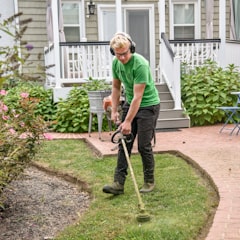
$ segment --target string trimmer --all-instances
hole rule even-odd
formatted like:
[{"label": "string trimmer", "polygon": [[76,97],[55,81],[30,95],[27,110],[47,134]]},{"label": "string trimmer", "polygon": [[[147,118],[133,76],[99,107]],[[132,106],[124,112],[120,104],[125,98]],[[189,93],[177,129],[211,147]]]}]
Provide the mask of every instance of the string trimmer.
[{"label": "string trimmer", "polygon": [[127,149],[126,144],[126,142],[130,142],[133,140],[133,136],[131,134],[129,135],[123,135],[120,130],[117,130],[112,136],[111,141],[116,144],[118,144],[121,142],[123,147],[126,158],[131,175],[131,177],[133,181],[136,194],[138,198],[138,201],[139,213],[136,217],[137,221],[140,222],[145,222],[150,221],[150,215],[146,212],[144,203],[143,203],[138,187],[134,173],[132,165],[130,159]]}]

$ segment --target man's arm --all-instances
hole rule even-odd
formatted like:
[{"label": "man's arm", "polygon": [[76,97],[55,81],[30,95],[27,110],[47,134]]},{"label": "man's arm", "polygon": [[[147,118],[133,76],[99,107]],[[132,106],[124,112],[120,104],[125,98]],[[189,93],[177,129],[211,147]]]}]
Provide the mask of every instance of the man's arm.
[{"label": "man's arm", "polygon": [[137,113],[139,109],[142,99],[145,88],[145,84],[135,84],[134,87],[134,96],[131,103],[128,113],[123,123],[120,125],[122,133],[125,134],[130,134],[131,130],[131,124],[133,119]]},{"label": "man's arm", "polygon": [[111,119],[115,122],[119,121],[119,115],[118,111],[119,101],[121,93],[121,81],[117,79],[113,79],[112,86],[112,95],[111,93],[112,101],[112,110]]}]

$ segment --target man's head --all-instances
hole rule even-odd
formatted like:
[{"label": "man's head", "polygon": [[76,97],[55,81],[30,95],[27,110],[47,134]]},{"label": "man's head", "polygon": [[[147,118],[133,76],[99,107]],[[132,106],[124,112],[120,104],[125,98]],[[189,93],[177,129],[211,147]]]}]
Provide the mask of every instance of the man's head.
[{"label": "man's head", "polygon": [[114,35],[110,42],[110,49],[111,53],[117,57],[119,61],[120,61],[124,64],[126,64],[129,60],[131,57],[132,53],[134,53],[136,44],[132,41],[130,36],[127,34],[123,32],[119,32]]}]

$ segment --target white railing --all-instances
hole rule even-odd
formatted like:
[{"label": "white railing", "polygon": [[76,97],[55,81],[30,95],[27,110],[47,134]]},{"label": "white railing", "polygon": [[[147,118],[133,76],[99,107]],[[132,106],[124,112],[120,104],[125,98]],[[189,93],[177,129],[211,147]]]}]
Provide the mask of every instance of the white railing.
[{"label": "white railing", "polygon": [[181,103],[180,72],[180,59],[179,57],[175,57],[171,47],[168,41],[165,36],[165,34],[162,34],[160,54],[160,64],[161,78],[161,82],[165,82],[167,84],[174,101],[174,109],[182,109]]},{"label": "white railing", "polygon": [[80,43],[60,43],[60,53],[61,75],[60,73],[61,82],[64,83],[85,80],[90,78],[99,79],[105,79],[106,81],[110,80],[112,76],[111,71],[111,66],[113,57],[109,50],[109,42],[82,42]]},{"label": "white railing", "polygon": [[196,66],[200,66],[207,60],[217,61],[220,58],[218,58],[220,43],[220,39],[195,39],[193,40],[169,40],[171,46],[174,53],[175,57],[179,57],[181,62],[183,63],[187,63],[188,67],[192,68],[192,69],[196,67]]},{"label": "white railing", "polygon": [[[71,43],[65,42],[59,44],[59,55],[56,54],[56,50],[53,45],[44,48],[45,66],[52,66],[51,68],[47,68],[46,71],[47,74],[45,86],[49,88],[62,87],[66,83],[81,83],[86,82],[86,80],[90,78],[97,79],[104,79],[107,81],[112,81],[112,75],[111,66],[113,57],[109,50],[109,42],[87,42]],[[56,59],[55,55],[57,55],[59,59]]]}]

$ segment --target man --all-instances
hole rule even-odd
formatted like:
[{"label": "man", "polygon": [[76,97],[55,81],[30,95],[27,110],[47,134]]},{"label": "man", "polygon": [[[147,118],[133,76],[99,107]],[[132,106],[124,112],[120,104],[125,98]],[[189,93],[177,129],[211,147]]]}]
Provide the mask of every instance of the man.
[{"label": "man", "polygon": [[[127,135],[132,134],[133,139],[130,143],[126,143],[129,155],[131,155],[134,140],[138,136],[138,150],[141,156],[143,166],[144,182],[143,186],[140,190],[141,193],[151,192],[154,188],[154,158],[152,150],[152,141],[160,108],[160,102],[159,95],[154,82],[148,62],[144,57],[139,54],[135,53],[135,44],[129,35],[121,32],[122,33],[116,33],[110,42],[110,51],[115,57],[113,61],[112,68],[113,78],[111,99],[112,97],[112,109],[111,118],[115,123],[119,121],[119,115],[118,110],[119,100],[121,93],[121,85],[123,84],[125,91],[126,102],[123,106],[122,118],[119,127],[123,135]],[[114,176],[114,181],[112,185],[105,185],[103,188],[103,192],[116,195],[124,193],[124,185],[127,173],[128,164],[124,152],[123,146],[119,144],[117,163]]]}]

